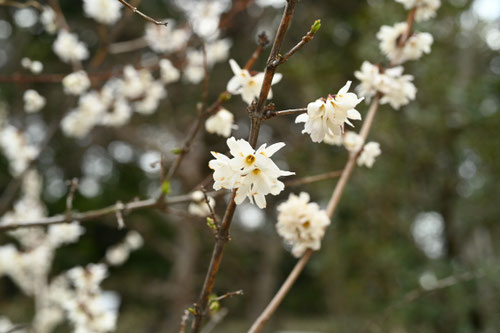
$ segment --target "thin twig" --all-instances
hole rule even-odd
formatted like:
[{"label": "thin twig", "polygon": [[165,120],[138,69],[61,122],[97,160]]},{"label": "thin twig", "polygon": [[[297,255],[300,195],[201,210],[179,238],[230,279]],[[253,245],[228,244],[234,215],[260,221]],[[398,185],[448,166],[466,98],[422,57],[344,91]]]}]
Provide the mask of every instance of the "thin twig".
[{"label": "thin twig", "polygon": [[73,205],[74,195],[78,187],[78,178],[74,178],[68,182],[69,188],[68,195],[66,199],[66,218],[69,218],[73,209]]},{"label": "thin twig", "polygon": [[187,321],[189,317],[190,312],[186,309],[184,312],[183,316],[181,318],[180,328],[179,329],[179,333],[185,333],[185,329]]},{"label": "thin twig", "polygon": [[124,206],[122,202],[118,201],[116,204],[116,215],[118,227],[118,229],[122,229],[126,227],[125,226],[123,215]]},{"label": "thin twig", "polygon": [[298,115],[307,112],[307,108],[299,108],[295,109],[290,109],[279,111],[272,111],[268,112],[265,114],[265,118],[266,120],[271,118],[276,117],[292,115]]},{"label": "thin twig", "polygon": [[338,171],[333,171],[316,175],[290,180],[284,181],[285,186],[289,187],[290,186],[296,186],[308,184],[324,180],[331,179],[339,177],[342,173],[343,170],[336,170]]},{"label": "thin twig", "polygon": [[239,290],[237,291],[229,292],[223,295],[210,299],[209,305],[210,304],[214,302],[218,302],[223,300],[229,298],[239,295],[243,295],[244,294],[243,290]]},{"label": "thin twig", "polygon": [[209,197],[208,197],[206,189],[203,187],[202,186],[201,190],[204,196],[204,198],[205,202],[209,209],[210,215],[214,222],[217,228],[217,230],[220,226],[214,210],[211,204],[210,205]]},{"label": "thin twig", "polygon": [[21,3],[21,2],[5,0],[0,0],[0,5],[16,7],[17,8],[21,8],[34,7],[40,10],[43,10],[43,6],[37,1],[32,0]]},{"label": "thin twig", "polygon": [[138,14],[140,16],[146,20],[157,25],[167,26],[168,22],[169,21],[164,21],[162,22],[154,19],[140,11],[135,7],[130,4],[124,0],[117,0],[134,13]]},{"label": "thin twig", "polygon": [[135,39],[122,42],[118,42],[110,44],[109,47],[109,53],[112,54],[117,54],[135,51],[144,48],[148,46],[148,42],[147,41],[144,37],[140,37]]},{"label": "thin twig", "polygon": [[[110,206],[94,210],[83,212],[77,212],[73,211],[68,214],[62,214],[36,220],[32,221],[20,221],[15,224],[6,224],[0,225],[0,231],[6,231],[15,229],[39,226],[46,226],[55,224],[68,223],[74,221],[78,221],[82,222],[95,219],[109,215],[116,214],[117,211],[128,213],[139,209],[161,207],[161,205],[156,198],[131,201],[125,204],[118,202]],[[164,204],[169,205],[191,202],[192,198],[190,194],[184,195],[168,197],[165,199]]]}]

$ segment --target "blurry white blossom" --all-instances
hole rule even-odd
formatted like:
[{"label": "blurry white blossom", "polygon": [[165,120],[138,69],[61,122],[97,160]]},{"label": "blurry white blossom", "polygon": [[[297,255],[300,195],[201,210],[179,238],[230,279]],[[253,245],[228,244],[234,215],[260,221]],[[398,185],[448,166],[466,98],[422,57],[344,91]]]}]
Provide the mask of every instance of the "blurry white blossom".
[{"label": "blurry white blossom", "polygon": [[[231,59],[230,58],[229,62],[234,75],[230,80],[227,85],[227,91],[232,94],[235,95],[241,94],[242,98],[247,104],[251,104],[253,100],[259,97],[260,92],[263,82],[264,78],[264,74],[262,72],[252,76],[248,70],[240,68],[240,67],[235,60]],[[283,75],[276,73],[273,78],[272,85],[278,83],[281,79]],[[272,90],[269,90],[268,99],[272,99]]]},{"label": "blurry white blossom", "polygon": [[69,63],[83,60],[88,58],[89,54],[88,50],[85,44],[79,41],[77,35],[69,32],[65,30],[60,30],[56,39],[52,46],[53,50],[60,59],[64,62]]},{"label": "blurry white blossom", "polygon": [[128,259],[130,251],[128,247],[122,244],[118,244],[116,245],[111,247],[107,249],[106,254],[106,259],[109,264],[115,266],[121,265]]},{"label": "blurry white blossom", "polygon": [[115,100],[113,104],[109,107],[108,111],[103,114],[100,124],[107,126],[117,127],[125,125],[130,119],[132,115],[132,109],[129,103],[124,98],[120,98]]},{"label": "blurry white blossom", "polygon": [[310,202],[309,194],[303,192],[299,196],[291,194],[286,202],[280,204],[277,209],[279,213],[276,228],[279,235],[284,239],[285,243],[291,246],[292,254],[296,257],[302,256],[307,249],[319,250],[321,246],[321,241],[324,235],[326,227],[330,224],[330,220],[325,211],[320,209],[318,204]]},{"label": "blurry white blossom", "polygon": [[130,249],[132,250],[136,250],[142,246],[144,242],[144,241],[141,235],[137,232],[132,230],[133,231],[128,232],[125,239],[125,242]]},{"label": "blurry white blossom", "polygon": [[119,1],[115,0],[83,0],[83,8],[86,15],[96,20],[97,22],[105,24],[112,24],[116,22],[121,16],[121,12],[122,5]]},{"label": "blurry white blossom", "polygon": [[345,148],[350,152],[352,153],[356,153],[360,150],[364,143],[364,141],[362,137],[358,134],[354,132],[350,131],[345,134],[345,135],[343,139],[343,143]]},{"label": "blurry white blossom", "polygon": [[373,165],[375,161],[376,157],[378,157],[381,153],[380,144],[376,142],[368,142],[363,148],[363,149],[357,160],[357,164],[360,166],[365,166],[369,168],[371,168]]},{"label": "blurry white blossom", "polygon": [[390,68],[385,71],[380,84],[380,91],[383,95],[380,101],[381,104],[389,103],[394,109],[398,109],[402,106],[408,104],[410,100],[414,100],[416,95],[417,89],[412,82],[414,76],[410,75],[403,75],[403,66],[398,66],[396,67]]},{"label": "blurry white blossom", "polygon": [[416,7],[415,18],[417,22],[428,20],[436,15],[437,10],[441,4],[440,0],[395,0],[404,5],[405,9],[409,10]]},{"label": "blurry white blossom", "polygon": [[[205,75],[205,64],[203,50],[188,49],[186,53],[186,65],[184,69],[184,76],[188,82],[196,84],[202,81]],[[224,39],[222,40],[217,40],[206,44],[205,48],[207,67],[209,69],[213,67],[215,63],[225,61],[229,55],[229,50],[232,44],[229,39]]]},{"label": "blurry white blossom", "polygon": [[403,75],[403,66],[392,67],[384,70],[366,61],[362,64],[361,70],[355,72],[355,76],[362,82],[356,88],[359,94],[369,100],[378,92],[382,93],[381,104],[389,103],[393,108],[398,109],[403,105],[408,104],[410,100],[414,100],[416,93],[416,88],[411,81],[413,80],[413,75]]},{"label": "blurry white blossom", "polygon": [[286,4],[286,0],[256,0],[256,4],[259,6],[263,7],[272,6],[276,8],[278,8],[282,7]]},{"label": "blurry white blossom", "polygon": [[87,135],[94,126],[99,123],[102,116],[106,109],[105,105],[102,102],[98,93],[94,91],[91,91],[79,97],[79,106],[64,117],[61,124],[63,132],[68,136],[81,138]]},{"label": "blurry white blossom", "polygon": [[34,60],[32,60],[26,57],[23,57],[21,60],[21,64],[23,68],[30,70],[33,74],[40,74],[43,70],[43,65],[40,61]]},{"label": "blurry white blossom", "polygon": [[306,113],[299,115],[296,119],[295,123],[304,122],[305,127],[302,133],[309,133],[313,142],[322,142],[327,134],[339,136],[343,133],[345,123],[351,126],[353,126],[349,119],[357,120],[361,120],[361,115],[355,108],[364,98],[359,98],[353,93],[348,91],[352,81],[348,81],[339,91],[336,95],[330,96],[326,99],[322,98],[308,104]]},{"label": "blurry white blossom", "polygon": [[229,189],[237,189],[236,194],[235,201],[239,206],[248,196],[250,203],[256,203],[259,208],[266,208],[266,203],[265,194],[278,195],[284,188],[284,184],[278,180],[279,177],[293,175],[293,172],[285,171],[280,170],[270,157],[285,145],[284,143],[277,143],[267,147],[265,143],[256,150],[246,141],[242,139],[236,140],[233,136],[226,141],[233,157],[229,158],[223,154],[212,152],[215,159],[209,162],[209,167],[214,170],[214,189],[218,190],[222,188]]},{"label": "blurry white blossom", "polygon": [[433,40],[432,34],[427,33],[415,32],[410,35],[403,45],[398,45],[399,41],[405,36],[408,26],[406,22],[395,23],[395,26],[382,26],[377,35],[377,37],[380,41],[380,48],[383,54],[394,64],[400,64],[406,61],[419,59],[424,53],[430,53]]},{"label": "blurry white blossom", "polygon": [[160,53],[172,53],[184,49],[192,33],[187,28],[175,28],[175,22],[172,20],[168,20],[168,24],[167,26],[150,23],[147,24],[145,30],[145,38],[150,48],[154,51]]},{"label": "blurry white blossom", "polygon": [[213,40],[218,37],[219,31],[220,15],[229,8],[230,1],[226,0],[215,1],[207,0],[200,0],[198,1],[186,1],[181,7],[185,12],[193,28],[193,31],[200,37],[206,40]]},{"label": "blurry white blossom", "polygon": [[24,99],[24,110],[29,113],[33,113],[37,112],[42,109],[45,105],[46,103],[46,99],[36,91],[32,89],[29,89],[24,92],[23,101]]},{"label": "blurry white blossom", "polygon": [[330,145],[341,146],[343,143],[343,136],[341,135],[334,135],[333,133],[329,132],[327,132],[323,140],[323,142]]},{"label": "blurry white blossom", "polygon": [[[210,216],[211,212],[205,199],[205,197],[202,191],[196,191],[191,194],[192,201],[188,207],[188,212],[193,215],[204,217]],[[208,202],[213,210],[215,206],[215,199],[207,194]]]},{"label": "blurry white blossom", "polygon": [[14,126],[8,125],[0,129],[0,147],[3,151],[9,162],[9,166],[12,174],[16,176],[22,173],[28,165],[38,154],[38,149],[27,141],[26,136]]},{"label": "blurry white blossom", "polygon": [[78,71],[70,74],[64,77],[62,83],[64,88],[64,92],[67,94],[76,95],[80,95],[86,91],[90,86],[90,81],[88,77],[86,72],[82,70],[83,71]]},{"label": "blurry white blossom", "polygon": [[205,128],[208,133],[217,134],[224,137],[229,137],[231,133],[232,129],[236,129],[238,125],[234,125],[234,118],[233,114],[226,109],[222,108],[218,112],[207,119],[205,123]]},{"label": "blurry white blossom", "polygon": [[161,59],[159,63],[161,79],[164,84],[167,84],[178,81],[180,77],[180,73],[178,69],[174,66],[173,65],[171,61],[167,59]]},{"label": "blurry white blossom", "polygon": [[57,30],[56,12],[49,6],[43,6],[43,8],[42,12],[40,16],[40,21],[44,27],[44,29],[50,34],[54,34]]}]

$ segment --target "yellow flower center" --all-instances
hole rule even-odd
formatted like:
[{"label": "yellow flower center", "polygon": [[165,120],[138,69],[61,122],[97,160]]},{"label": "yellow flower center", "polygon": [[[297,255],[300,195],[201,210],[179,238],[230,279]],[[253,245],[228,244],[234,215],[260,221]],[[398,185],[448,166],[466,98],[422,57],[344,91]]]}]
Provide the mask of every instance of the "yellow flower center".
[{"label": "yellow flower center", "polygon": [[254,169],[252,172],[256,175],[258,175],[261,171],[261,170],[257,168],[258,169]]},{"label": "yellow flower center", "polygon": [[305,228],[309,228],[310,226],[310,222],[308,221],[305,222],[301,225]]},{"label": "yellow flower center", "polygon": [[249,155],[245,158],[245,162],[250,165],[254,163],[253,162],[255,161],[255,156],[253,155]]}]

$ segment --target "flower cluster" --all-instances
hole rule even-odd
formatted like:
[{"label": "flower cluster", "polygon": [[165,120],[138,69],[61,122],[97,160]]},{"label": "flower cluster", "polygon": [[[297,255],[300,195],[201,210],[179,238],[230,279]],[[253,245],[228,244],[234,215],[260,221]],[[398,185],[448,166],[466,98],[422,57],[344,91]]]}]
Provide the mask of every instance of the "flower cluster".
[{"label": "flower cluster", "polygon": [[116,22],[121,16],[121,8],[123,7],[118,1],[112,0],[83,0],[83,8],[86,15],[96,20],[97,22],[105,24],[112,24]]},{"label": "flower cluster", "polygon": [[369,168],[371,168],[373,165],[375,161],[376,157],[378,157],[381,153],[380,144],[376,142],[368,142],[363,148],[363,149],[357,160],[357,164],[360,166],[365,166]]},{"label": "flower cluster", "polygon": [[116,266],[121,265],[128,259],[131,252],[140,248],[143,244],[143,238],[138,232],[134,231],[130,231],[126,236],[124,241],[109,248],[106,252],[106,260],[109,265]]},{"label": "flower cluster", "polygon": [[234,118],[233,114],[226,109],[222,108],[214,115],[208,118],[205,123],[205,128],[207,132],[219,135],[225,137],[229,137],[233,129],[238,129],[237,125],[234,125]]},{"label": "flower cluster", "polygon": [[[137,70],[131,66],[126,66],[123,71],[123,79],[112,78],[104,84],[100,92],[94,91],[87,92],[79,97],[78,107],[65,116],[61,125],[63,130],[66,135],[80,138],[86,136],[96,125],[113,126],[121,126],[127,123],[131,117],[133,111],[142,114],[152,114],[158,107],[161,99],[165,97],[167,93],[162,80],[155,80],[149,71],[145,69]],[[88,87],[88,76],[83,72],[76,72],[66,77],[63,82],[66,91],[72,94],[83,93]]]},{"label": "flower cluster", "polygon": [[327,135],[331,135],[338,136],[342,134],[344,129],[344,123],[353,126],[349,119],[357,120],[361,120],[361,115],[355,108],[364,98],[358,98],[356,94],[348,91],[352,81],[348,81],[338,92],[336,95],[330,95],[327,99],[322,98],[308,104],[306,113],[299,115],[296,119],[296,123],[305,122],[305,129],[301,132],[310,134],[311,138],[313,142],[322,142]]},{"label": "flower cluster", "polygon": [[38,155],[38,150],[36,147],[29,143],[25,135],[15,127],[11,125],[7,125],[0,129],[0,147],[9,161],[9,164],[12,175],[16,176],[22,173],[33,159]]},{"label": "flower cluster", "polygon": [[434,17],[438,8],[439,8],[441,4],[440,0],[395,0],[404,5],[405,9],[409,10],[416,7],[415,18],[416,22],[424,21],[428,20]]},{"label": "flower cluster", "polygon": [[282,143],[277,143],[267,147],[265,143],[256,150],[246,141],[242,139],[236,140],[233,136],[227,140],[227,144],[230,149],[231,158],[219,153],[211,152],[215,158],[209,162],[209,167],[215,171],[213,177],[215,182],[213,186],[215,190],[226,189],[236,189],[236,193],[235,202],[240,205],[247,197],[251,203],[256,203],[259,208],[266,208],[266,203],[265,196],[269,194],[276,195],[280,193],[284,188],[284,184],[277,179],[281,176],[286,176],[293,175],[293,172],[280,170],[278,166],[269,158],[286,144]]},{"label": "flower cluster", "polygon": [[84,60],[88,58],[89,54],[88,50],[86,46],[83,42],[79,41],[77,35],[69,32],[65,30],[60,30],[56,39],[52,46],[53,50],[56,54],[63,62],[70,63],[79,61]]},{"label": "flower cluster", "polygon": [[391,27],[392,26],[382,26],[377,35],[377,37],[380,41],[380,48],[383,54],[394,64],[400,64],[406,61],[419,59],[424,53],[430,53],[433,40],[432,34],[426,33],[416,32],[406,37],[407,39],[402,42],[402,38],[405,38],[406,34],[408,31],[408,24],[405,22],[400,22]]},{"label": "flower cluster", "polygon": [[[239,66],[235,60],[231,59],[230,58],[229,62],[234,75],[228,83],[226,88],[228,92],[234,95],[240,95],[245,103],[250,104],[258,97],[263,83],[264,77],[264,73],[258,73],[252,76],[247,69],[243,69]],[[282,79],[282,75],[278,73],[273,76],[272,85],[276,84]],[[268,99],[272,99],[272,90],[269,90]]]},{"label": "flower cluster", "polygon": [[360,80],[360,84],[356,88],[357,92],[369,101],[372,97],[378,93],[382,93],[382,97],[380,101],[381,104],[390,104],[394,109],[398,109],[402,106],[408,104],[411,100],[415,99],[416,92],[416,88],[412,82],[414,76],[410,75],[403,75],[403,67],[400,66],[389,68],[384,71],[383,72],[379,66],[374,65],[367,61],[364,61],[361,67],[361,70],[355,72],[355,77]]},{"label": "flower cluster", "polygon": [[317,203],[310,202],[309,194],[303,192],[299,195],[291,194],[286,202],[279,205],[277,209],[279,213],[276,228],[278,233],[291,248],[292,254],[296,257],[302,256],[307,249],[319,250],[321,246],[321,241],[324,235],[326,227],[330,224],[330,220],[325,211],[320,209]]},{"label": "flower cluster", "polygon": [[43,70],[43,63],[37,60],[32,60],[26,57],[23,57],[21,60],[21,66],[26,69],[27,69],[33,73],[34,74],[40,74]]},{"label": "flower cluster", "polygon": [[36,91],[32,89],[29,89],[24,92],[23,100],[24,98],[24,110],[29,113],[34,113],[39,111],[44,107],[46,103],[46,99]]}]

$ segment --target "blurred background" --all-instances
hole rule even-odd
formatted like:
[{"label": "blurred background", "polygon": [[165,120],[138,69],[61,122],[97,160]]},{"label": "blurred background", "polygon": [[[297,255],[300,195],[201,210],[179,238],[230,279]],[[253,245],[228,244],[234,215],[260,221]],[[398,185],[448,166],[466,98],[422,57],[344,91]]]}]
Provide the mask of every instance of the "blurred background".
[{"label": "blurred background", "polygon": [[[430,32],[434,38],[431,54],[405,65],[405,72],[415,76],[417,99],[397,112],[385,104],[378,112],[369,140],[378,141],[383,152],[372,169],[356,168],[322,244],[264,332],[500,332],[500,204],[500,112],[500,3],[496,0],[443,0],[436,19],[415,25],[417,30]],[[170,150],[182,145],[187,129],[196,117],[196,104],[201,100],[202,86],[181,82],[168,86],[168,96],[152,116],[134,115],[130,123],[120,128],[97,127],[83,139],[66,138],[59,130],[35,164],[44,179],[43,199],[51,216],[64,211],[67,192],[66,180],[76,177],[81,181],[73,205],[79,211],[100,208],[117,202],[156,196],[160,187],[160,168],[151,166],[163,153],[170,164],[175,157]],[[215,241],[204,219],[183,214],[187,207],[180,205],[168,212],[151,209],[125,215],[126,226],[141,233],[146,243],[122,266],[112,269],[102,288],[115,292],[121,304],[117,332],[177,332],[182,312],[197,299]],[[405,21],[407,13],[399,3],[387,0],[349,1],[303,1],[299,3],[283,48],[292,47],[319,17],[323,24],[315,39],[278,70],[285,78],[272,89],[277,110],[304,107],[311,101],[337,91],[347,80],[351,80],[363,61],[383,62],[375,36],[381,25]],[[268,209],[262,210],[247,204],[238,207],[214,291],[218,294],[241,289],[246,294],[223,301],[217,317],[222,319],[213,332],[244,332],[260,313],[296,262],[275,231],[276,206],[291,194],[306,191],[324,208],[337,180],[333,179],[307,185],[287,188],[277,197],[268,197]],[[50,50],[54,37],[43,32],[38,21],[38,10],[0,6],[0,99],[12,123],[26,131],[34,142],[40,141],[47,129],[75,104],[76,99],[64,95],[60,83],[10,82],[8,78],[23,71],[19,60],[24,56],[44,62],[44,73],[71,73],[71,67],[60,62]],[[287,146],[277,154],[277,164],[301,177],[341,169],[347,157],[346,150],[325,144],[313,144],[293,118],[278,117],[265,123],[258,143],[286,141]],[[231,57],[243,65],[257,46],[257,34],[264,30],[272,38],[281,16],[281,5],[260,7],[250,1],[233,0],[233,9],[221,19],[221,36],[232,39]],[[114,216],[84,223],[86,231],[78,243],[59,248],[50,274],[54,276],[72,267],[101,260],[106,248],[122,239],[127,230],[117,230]],[[225,151],[225,138],[201,132],[172,183],[172,194],[187,193],[211,173],[207,166],[210,150]],[[32,299],[23,295],[8,277],[0,278],[0,313],[19,323],[32,319],[34,308]],[[92,55],[98,50],[101,27],[82,14],[82,1],[59,1],[69,24],[88,45]],[[157,56],[146,46],[130,52],[109,55],[102,63],[90,69],[89,61],[83,63],[89,74],[153,60]],[[208,101],[215,101],[233,75],[227,62],[220,62],[211,69]],[[140,9],[154,17],[185,20],[175,2],[165,1],[142,1]],[[237,138],[247,138],[249,123],[245,104],[238,95],[224,105],[232,112],[239,127],[233,134]],[[24,114],[22,96],[27,88],[34,88],[47,98],[47,105],[40,114]],[[121,42],[143,37],[145,22],[132,14],[112,42]],[[7,159],[0,156],[0,189],[5,189],[11,180]],[[451,276],[469,278],[438,289],[436,281]],[[253,69],[262,71],[270,48],[266,48]],[[216,213],[223,216],[225,197],[217,198]],[[0,244],[13,242],[5,233],[0,234]],[[364,115],[369,105],[362,103],[357,109]],[[104,82],[93,81],[93,87],[99,88]],[[468,272],[480,272],[479,276],[462,275]]]}]

